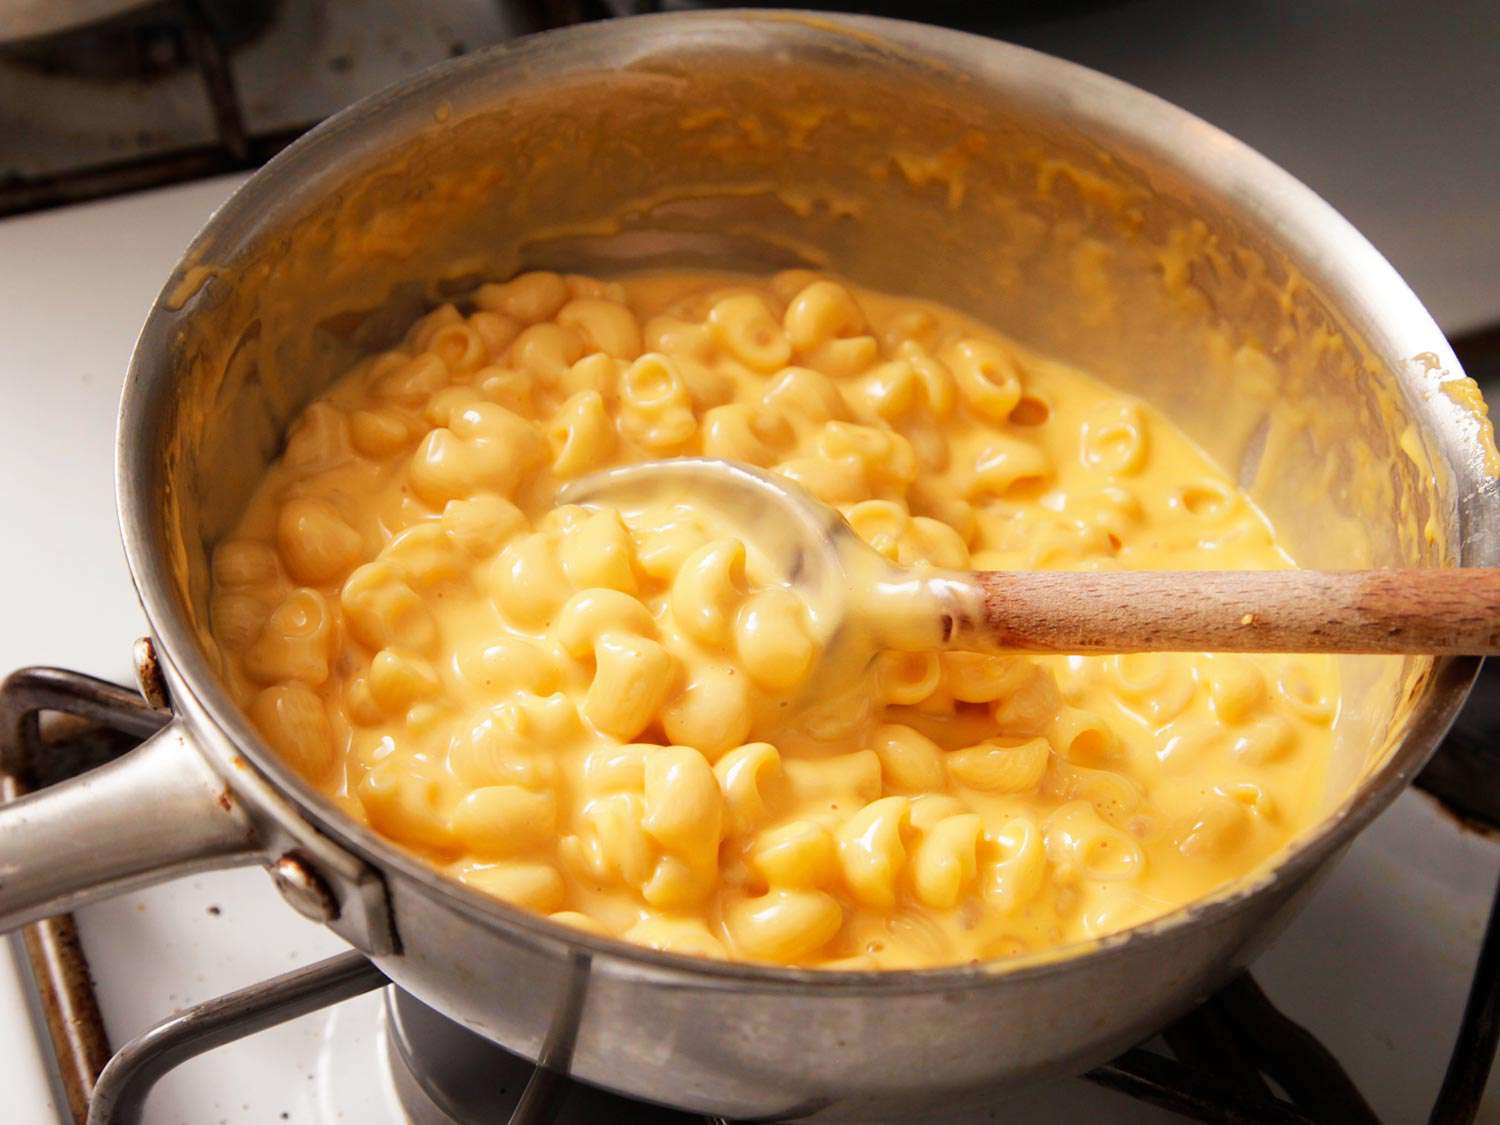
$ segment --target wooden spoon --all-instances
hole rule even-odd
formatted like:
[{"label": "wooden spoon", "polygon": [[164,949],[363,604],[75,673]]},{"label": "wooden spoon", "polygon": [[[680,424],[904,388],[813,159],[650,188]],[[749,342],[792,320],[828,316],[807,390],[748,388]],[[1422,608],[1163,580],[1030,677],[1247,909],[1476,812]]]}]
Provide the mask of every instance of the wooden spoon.
[{"label": "wooden spoon", "polygon": [[559,490],[564,503],[606,503],[628,510],[632,504],[678,500],[706,504],[804,596],[825,643],[836,635],[856,649],[957,650],[981,652],[1114,653],[1161,651],[1478,654],[1500,652],[1500,569],[1452,568],[1375,570],[995,572],[896,567],[864,542],[838,513],[787,480],[738,463],[689,458],[629,465],[585,477]]}]

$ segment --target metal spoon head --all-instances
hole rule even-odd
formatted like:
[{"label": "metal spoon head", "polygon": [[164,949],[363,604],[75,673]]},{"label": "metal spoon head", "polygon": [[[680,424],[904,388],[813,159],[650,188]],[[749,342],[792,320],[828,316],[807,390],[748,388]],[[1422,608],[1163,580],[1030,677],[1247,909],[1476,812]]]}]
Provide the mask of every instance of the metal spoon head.
[{"label": "metal spoon head", "polygon": [[558,493],[559,503],[606,504],[626,512],[634,505],[678,497],[708,509],[751,549],[767,560],[782,582],[802,596],[820,652],[819,662],[801,689],[799,704],[787,720],[817,739],[839,738],[865,721],[875,693],[866,682],[875,669],[867,631],[844,627],[858,595],[849,573],[850,564],[886,568],[885,560],[859,538],[842,516],[795,484],[754,467],[716,459],[688,458],[640,463],[606,470],[567,484]]},{"label": "metal spoon head", "polygon": [[560,504],[604,504],[628,510],[633,504],[679,498],[705,508],[769,563],[781,582],[796,590],[807,603],[810,615],[824,642],[836,630],[846,606],[848,588],[843,553],[853,545],[864,546],[841,515],[793,483],[752,466],[708,457],[642,462],[605,470],[566,484],[557,492]]}]

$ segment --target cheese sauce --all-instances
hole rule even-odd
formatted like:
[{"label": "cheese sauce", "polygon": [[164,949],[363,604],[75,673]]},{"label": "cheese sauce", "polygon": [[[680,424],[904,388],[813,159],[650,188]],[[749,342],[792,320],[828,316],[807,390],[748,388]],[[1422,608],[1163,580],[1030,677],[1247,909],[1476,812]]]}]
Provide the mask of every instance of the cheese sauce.
[{"label": "cheese sauce", "polygon": [[215,551],[212,622],[231,688],[272,746],[351,815],[472,887],[573,925],[674,952],[835,968],[929,966],[1012,955],[1113,933],[1181,906],[1262,865],[1317,816],[1340,694],[1328,657],[1177,654],[1082,658],[881,653],[834,723],[808,724],[805,695],[826,634],[771,566],[690,489],[617,509],[555,505],[559,484],[611,465],[676,456],[723,457],[776,471],[838,509],[874,549],[901,565],[985,569],[1259,569],[1291,566],[1264,516],[1160,413],[943,308],[794,271],[763,279],[673,272],[608,282],[530,273],[432,311],[393,349],[367,358],[302,413],[235,532]]}]

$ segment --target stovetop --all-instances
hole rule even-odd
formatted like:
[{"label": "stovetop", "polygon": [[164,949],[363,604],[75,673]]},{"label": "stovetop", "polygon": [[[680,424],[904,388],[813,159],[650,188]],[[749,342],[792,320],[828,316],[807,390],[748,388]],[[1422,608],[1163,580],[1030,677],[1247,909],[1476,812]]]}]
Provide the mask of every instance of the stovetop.
[{"label": "stovetop", "polygon": [[[1182,103],[1260,147],[1333,201],[1391,257],[1448,330],[1467,341],[1471,370],[1494,362],[1500,293],[1500,109],[1485,85],[1500,65],[1500,36],[1480,34],[1485,5],[1199,5],[1140,0],[1134,3],[1071,5],[1067,16],[1007,24],[1006,36],[1097,66]],[[0,639],[0,673],[25,664],[56,663],[129,683],[131,641],[144,627],[116,539],[112,477],[114,413],[125,362],[149,303],[189,238],[240,180],[223,178],[0,221],[0,470],[6,483],[0,577],[7,613]],[[1387,1122],[1425,1120],[1453,1041],[1500,866],[1500,846],[1458,824],[1422,793],[1409,792],[1367,830],[1290,929],[1254,966],[1257,979],[1281,1009],[1320,1037]],[[287,910],[260,870],[193,877],[88,908],[77,915],[110,1039],[122,1044],[172,1010],[339,953],[343,943]],[[377,993],[298,1019],[186,1064],[161,1082],[146,1106],[149,1122],[395,1122]],[[61,1121],[20,974],[8,958],[0,959],[0,1089],[6,1090],[7,1120],[26,1125]],[[966,1120],[1156,1122],[1171,1115],[1079,1079],[1049,1084]],[[337,79],[320,77],[320,90],[335,102],[364,88]],[[491,20],[493,5],[454,2],[464,19]],[[1500,1121],[1500,1090],[1491,1089],[1479,1119]],[[0,154],[12,137],[0,97]],[[326,5],[348,16],[374,5]],[[1478,727],[1467,736],[1478,747],[1492,746]]]}]

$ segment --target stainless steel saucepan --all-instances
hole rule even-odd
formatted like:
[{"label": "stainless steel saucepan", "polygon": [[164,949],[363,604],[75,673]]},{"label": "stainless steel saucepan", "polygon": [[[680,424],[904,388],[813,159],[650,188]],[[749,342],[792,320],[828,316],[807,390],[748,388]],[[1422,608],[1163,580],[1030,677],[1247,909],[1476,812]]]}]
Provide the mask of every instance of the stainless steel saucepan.
[{"label": "stainless steel saucepan", "polygon": [[149,314],[129,372],[119,426],[118,495],[126,553],[165,667],[175,719],[123,760],[0,809],[0,919],[7,928],[132,887],[206,867],[266,863],[299,909],[321,919],[423,1001],[509,1048],[535,1058],[548,1037],[567,1036],[577,1077],[639,1097],[740,1118],[889,1114],[1089,1068],[1189,1008],[1262,948],[1353,835],[1393,799],[1439,743],[1477,670],[1475,659],[1341,658],[1344,696],[1322,822],[1267,870],[1153,923],[1057,956],[892,973],[830,973],[691,960],[580,934],[465,889],[346,818],[278,762],[223,689],[206,623],[208,549],[228,529],[296,411],[358,354],[388,342],[415,314],[474,283],[530,267],[604,271],[669,264],[767,269],[800,263],[833,269],[871,287],[941,299],[1158,404],[1252,491],[1305,565],[1323,568],[1500,564],[1500,517],[1492,447],[1443,335],[1389,265],[1324,202],[1242,144],[1150,95],[1052,58],[961,33],[874,19],[769,13],[655,15],[552,32],[445,64],[339,115],[266,166],[211,220]]}]

